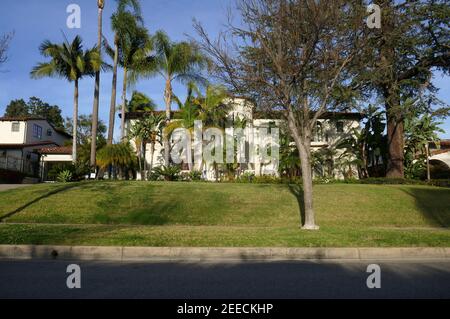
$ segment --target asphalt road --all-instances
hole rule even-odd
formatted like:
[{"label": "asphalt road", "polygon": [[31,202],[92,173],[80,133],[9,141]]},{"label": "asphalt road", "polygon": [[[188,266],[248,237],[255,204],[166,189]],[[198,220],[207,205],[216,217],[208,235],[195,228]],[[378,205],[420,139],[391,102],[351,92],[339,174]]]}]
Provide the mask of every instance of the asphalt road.
[{"label": "asphalt road", "polygon": [[[182,299],[215,298],[228,299],[267,298],[271,299],[284,298],[450,298],[450,261],[416,262],[380,262],[381,272],[381,289],[369,289],[365,283],[370,274],[366,272],[368,265],[375,262],[263,262],[179,263],[175,262],[135,263],[43,261],[0,261],[0,298],[173,298]],[[67,276],[66,270],[68,265],[74,263],[81,267],[81,289],[69,289],[66,284]]]}]

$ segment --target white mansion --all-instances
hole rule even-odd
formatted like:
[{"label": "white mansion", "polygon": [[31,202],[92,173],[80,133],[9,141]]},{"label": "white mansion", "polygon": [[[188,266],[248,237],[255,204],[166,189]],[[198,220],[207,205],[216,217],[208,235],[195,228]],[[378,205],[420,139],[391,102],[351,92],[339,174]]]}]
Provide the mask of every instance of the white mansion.
[{"label": "white mansion", "polygon": [[[332,154],[333,160],[338,160],[343,151],[336,148],[337,144],[349,135],[353,134],[354,129],[360,129],[361,114],[355,113],[340,112],[338,113],[325,113],[318,121],[313,140],[311,144],[313,152],[323,149],[333,149]],[[271,116],[266,113],[254,111],[254,104],[242,98],[234,98],[228,102],[232,105],[228,116],[232,121],[237,118],[246,120],[246,128],[252,128],[257,136],[261,128],[276,127],[280,127],[283,121],[277,116]],[[261,164],[258,160],[250,160],[246,163],[240,165],[240,172],[254,174],[255,176],[264,175],[279,175],[278,162],[274,160],[270,163]],[[153,154],[153,159],[151,159],[152,154],[150,144],[146,148],[146,152],[145,156],[148,166],[153,165],[155,167],[164,165],[164,155],[162,144],[160,140],[155,146]],[[197,162],[193,160],[194,163],[192,169],[201,172],[203,177],[208,180],[216,180],[216,171],[213,166],[212,162],[205,161]],[[147,114],[144,112],[130,112],[126,114],[126,131],[129,135],[132,125],[141,118]],[[325,171],[330,172],[328,167],[315,166],[313,171],[315,177],[320,177],[324,175]],[[332,173],[335,178],[344,178],[344,173],[337,165],[333,165]],[[189,153],[191,158],[195,152],[195,145],[192,145],[192,149]],[[183,163],[182,170],[188,170],[188,165]],[[352,168],[355,177],[357,177],[356,166]],[[132,145],[136,150],[136,146],[132,138]],[[246,151],[248,155],[248,144]]]}]

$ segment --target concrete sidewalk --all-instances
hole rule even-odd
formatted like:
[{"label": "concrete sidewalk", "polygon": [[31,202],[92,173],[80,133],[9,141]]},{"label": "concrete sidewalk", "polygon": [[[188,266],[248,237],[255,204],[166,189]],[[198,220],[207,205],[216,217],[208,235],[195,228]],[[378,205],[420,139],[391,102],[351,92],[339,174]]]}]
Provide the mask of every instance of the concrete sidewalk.
[{"label": "concrete sidewalk", "polygon": [[450,248],[320,248],[207,248],[185,247],[116,247],[84,246],[47,246],[25,245],[0,245],[0,259],[57,259],[62,260],[117,261],[187,261],[228,260],[253,261],[276,260],[421,260],[425,259],[436,260],[450,259]]}]

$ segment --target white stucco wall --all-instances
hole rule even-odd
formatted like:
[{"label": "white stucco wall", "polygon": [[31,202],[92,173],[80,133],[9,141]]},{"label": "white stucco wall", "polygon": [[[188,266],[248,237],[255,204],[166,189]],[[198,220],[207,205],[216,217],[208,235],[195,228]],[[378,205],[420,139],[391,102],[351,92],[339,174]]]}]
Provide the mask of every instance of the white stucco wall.
[{"label": "white stucco wall", "polygon": [[[45,141],[50,141],[54,142],[60,146],[63,146],[64,144],[69,138],[55,131],[53,127],[45,120],[34,120],[30,121],[27,121],[26,143],[35,143]],[[42,129],[42,136],[40,139],[33,136],[33,124],[39,125]],[[49,131],[51,132],[51,136],[48,136],[47,133]]]},{"label": "white stucco wall", "polygon": [[[354,129],[360,129],[360,124],[358,120],[344,119],[320,119],[323,131],[323,140],[319,141],[313,141],[311,144],[313,152],[323,148],[335,148],[340,141],[352,133]],[[233,109],[230,113],[230,118],[243,117],[247,118],[247,124],[250,128],[252,124],[256,131],[256,139],[258,135],[258,128],[263,127],[267,127],[271,122],[280,127],[284,120],[270,119],[253,119],[253,105],[244,99],[235,99],[227,101],[233,105]],[[255,161],[242,166],[245,171],[251,172],[257,175],[273,175],[278,176],[278,162],[261,165]],[[193,163],[193,168],[206,174],[208,180],[215,180],[214,169],[212,163]],[[153,158],[153,167],[164,165],[163,148],[160,143],[156,143]],[[149,143],[146,147],[146,158],[148,166],[150,168],[151,156],[151,148]],[[344,178],[342,171],[335,169],[334,174],[336,178]],[[126,125],[127,131],[137,120],[126,120]],[[337,132],[336,123],[343,122],[343,132]],[[334,159],[338,158],[342,154],[343,150],[337,150]],[[130,141],[135,149],[134,141]],[[267,143],[272,141],[266,141]]]},{"label": "white stucco wall", "polygon": [[[0,121],[0,144],[26,144],[37,143],[46,141],[50,141],[55,142],[58,146],[63,146],[69,139],[68,137],[56,131],[47,121],[43,120],[29,120],[27,121]],[[39,125],[42,129],[42,137],[38,138],[33,136],[33,124]],[[12,132],[12,127],[13,123],[19,123],[19,132]],[[51,131],[51,136],[46,135],[48,131]]]},{"label": "white stucco wall", "polygon": [[[26,122],[22,121],[18,122],[14,121],[0,121],[0,144],[21,144],[25,143],[26,139],[25,140],[26,132]],[[14,123],[19,123],[20,127],[18,132],[12,132],[12,124]]]}]

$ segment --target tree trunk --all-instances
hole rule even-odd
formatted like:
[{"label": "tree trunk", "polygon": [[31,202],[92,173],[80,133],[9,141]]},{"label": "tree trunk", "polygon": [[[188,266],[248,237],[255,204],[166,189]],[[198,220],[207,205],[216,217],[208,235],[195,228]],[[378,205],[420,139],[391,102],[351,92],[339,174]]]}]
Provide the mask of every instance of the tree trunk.
[{"label": "tree trunk", "polygon": [[143,180],[147,180],[146,175],[147,177],[147,164],[146,153],[147,147],[146,149],[147,142],[145,141],[143,141],[143,172],[144,170]]},{"label": "tree trunk", "polygon": [[366,142],[362,142],[361,145],[362,163],[362,168],[361,172],[362,178],[368,178],[368,170],[367,155],[367,151]]},{"label": "tree trunk", "polygon": [[117,80],[118,58],[118,49],[117,36],[116,34],[115,44],[114,63],[113,68],[112,91],[111,95],[110,110],[109,119],[108,136],[107,141],[108,145],[112,145],[114,136],[115,116],[117,88]]},{"label": "tree trunk", "polygon": [[[170,124],[171,116],[171,109],[172,93],[172,89],[170,75],[166,81],[165,94],[164,92],[166,107],[166,125]],[[169,167],[170,161],[170,149],[169,138],[168,134],[163,134],[164,155],[165,165]]]},{"label": "tree trunk", "polygon": [[398,75],[394,67],[396,65],[397,55],[395,44],[392,40],[392,33],[395,32],[395,14],[393,11],[394,1],[386,1],[383,8],[385,13],[383,18],[382,41],[380,51],[380,66],[384,71],[382,87],[382,91],[385,103],[387,128],[388,155],[386,176],[389,178],[404,178],[404,126],[403,119],[400,108],[400,94],[398,86]]},{"label": "tree trunk", "polygon": [[387,128],[388,154],[388,159],[386,176],[389,178],[404,178],[404,124],[403,117],[399,114],[400,102],[399,95],[391,89],[387,89],[385,93],[386,108]]},{"label": "tree trunk", "polygon": [[309,230],[317,230],[320,228],[315,223],[315,216],[313,208],[313,195],[311,163],[311,157],[310,142],[307,138],[305,141],[300,141],[298,146],[301,163],[302,177],[303,186],[304,220],[304,224],[302,229]]},{"label": "tree trunk", "polygon": [[72,161],[75,165],[76,164],[77,160],[77,137],[78,117],[78,107],[79,89],[79,85],[78,80],[79,79],[75,80],[74,96],[74,100],[73,121],[73,133],[72,152]]},{"label": "tree trunk", "polygon": [[389,118],[387,123],[388,140],[389,154],[386,177],[390,178],[404,178],[404,132],[403,121],[394,119],[396,118]]},{"label": "tree trunk", "polygon": [[127,82],[127,74],[128,70],[127,67],[124,67],[124,74],[123,85],[122,96],[121,115],[121,141],[124,141],[125,137],[125,122],[126,106],[126,102]]},{"label": "tree trunk", "polygon": [[139,145],[139,150],[138,154],[139,158],[139,171],[141,176],[141,180],[143,180],[144,172],[143,173],[142,156],[142,148],[143,150],[142,142],[140,142]]},{"label": "tree trunk", "polygon": [[152,171],[153,167],[153,160],[155,147],[155,143],[152,142],[151,145],[151,150],[150,154],[151,152],[150,167],[150,172]]},{"label": "tree trunk", "polygon": [[[91,169],[96,170],[96,157],[97,139],[98,121],[99,105],[100,83],[100,70],[95,73],[95,85],[94,98],[92,120],[91,144],[90,163]],[[101,57],[102,25],[102,17],[103,7],[99,6],[98,11],[98,41],[97,45]]]},{"label": "tree trunk", "polygon": [[430,161],[429,143],[427,140],[425,148],[426,153],[426,157],[427,175],[427,181],[429,182],[431,179],[430,162]]},{"label": "tree trunk", "polygon": [[311,154],[311,131],[304,127],[301,135],[299,133],[293,112],[289,109],[287,121],[289,129],[298,149],[301,163],[303,199],[303,225],[302,229],[309,230],[317,230],[320,228],[315,223],[315,216],[313,208],[313,196],[312,177]]}]

